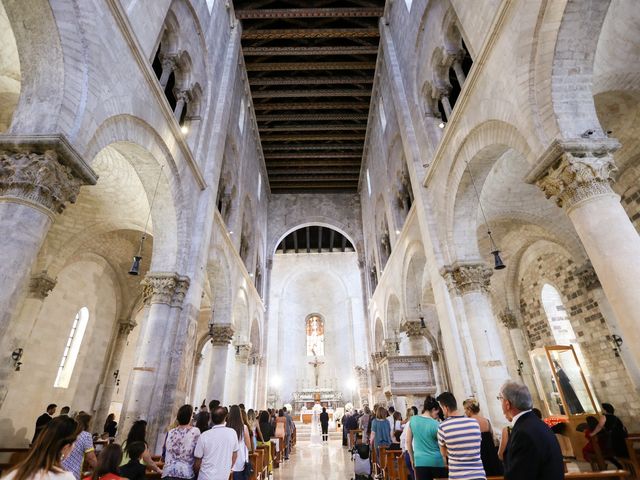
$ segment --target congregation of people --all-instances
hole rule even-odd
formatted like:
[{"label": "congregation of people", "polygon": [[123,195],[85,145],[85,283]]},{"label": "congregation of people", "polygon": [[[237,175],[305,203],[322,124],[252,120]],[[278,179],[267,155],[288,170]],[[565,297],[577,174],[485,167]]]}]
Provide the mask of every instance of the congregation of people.
[{"label": "congregation of people", "polygon": [[82,410],[71,416],[69,407],[62,407],[60,415],[55,416],[57,405],[51,403],[37,420],[33,440],[26,458],[3,475],[2,480],[114,480],[122,479],[143,480],[149,473],[166,480],[248,480],[253,472],[249,454],[262,445],[269,445],[268,471],[270,475],[273,468],[270,443],[273,439],[283,439],[276,444],[284,446],[284,460],[288,460],[296,425],[286,407],[259,411],[245,408],[242,404],[225,407],[217,400],[212,400],[208,406],[204,403],[199,410],[191,405],[184,405],[179,408],[175,420],[165,431],[162,454],[159,458],[153,456],[147,441],[147,422],[141,419],[134,422],[126,435],[120,435],[121,444],[115,442],[118,432],[118,426],[113,413],[105,421],[102,433],[91,433],[92,416]]},{"label": "congregation of people", "polygon": [[[510,425],[504,428],[498,438],[489,419],[482,415],[479,402],[473,398],[466,399],[460,405],[452,393],[444,392],[435,397],[428,395],[424,401],[421,412],[414,406],[407,409],[404,417],[392,406],[386,407],[378,405],[348,412],[343,418],[343,445],[357,451],[350,442],[367,444],[379,459],[381,446],[388,451],[402,451],[410,480],[430,480],[444,478],[474,480],[485,480],[489,476],[503,476],[507,480],[559,480],[564,478],[565,466],[560,445],[554,431],[543,421],[541,411],[534,407],[531,394],[526,386],[517,382],[509,381],[504,384],[497,399],[501,404],[503,414]],[[595,417],[587,417],[586,438],[596,437],[605,458],[619,468],[616,456],[626,456],[626,429],[614,412],[614,407],[606,402],[603,406],[604,415],[599,420]],[[587,462],[592,454],[592,442],[588,442],[583,453]],[[348,435],[355,430],[361,439]]]}]

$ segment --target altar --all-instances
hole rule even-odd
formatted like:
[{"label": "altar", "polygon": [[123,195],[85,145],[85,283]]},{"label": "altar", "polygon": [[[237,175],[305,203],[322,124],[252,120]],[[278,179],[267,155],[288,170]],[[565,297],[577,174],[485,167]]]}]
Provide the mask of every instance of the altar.
[{"label": "altar", "polygon": [[[327,412],[330,412],[330,420],[333,421],[333,413],[337,408],[342,407],[344,403],[342,393],[331,388],[312,387],[301,389],[293,393],[293,407],[294,413],[301,415],[300,419],[305,423],[310,423],[313,414],[313,410],[316,405],[319,405],[320,411],[322,407],[327,408]],[[307,422],[304,418],[308,418]]]},{"label": "altar", "polygon": [[[312,424],[314,412],[313,409],[308,409],[304,406],[300,412],[300,421],[304,424]],[[330,423],[334,421],[334,410],[331,408],[327,408],[327,412],[329,416],[329,421]]]}]

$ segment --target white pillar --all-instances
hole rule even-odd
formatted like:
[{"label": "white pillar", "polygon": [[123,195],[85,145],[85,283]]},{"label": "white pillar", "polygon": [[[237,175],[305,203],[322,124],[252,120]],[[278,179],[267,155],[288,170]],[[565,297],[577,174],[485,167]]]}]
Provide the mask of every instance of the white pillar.
[{"label": "white pillar", "polygon": [[493,271],[483,263],[464,264],[458,263],[445,269],[445,274],[462,300],[466,322],[480,377],[480,381],[476,384],[478,398],[485,413],[496,426],[505,422],[500,403],[496,398],[500,392],[500,388],[505,381],[509,379],[509,375],[506,365],[506,360],[496,322],[488,294],[489,281]]},{"label": "white pillar", "polygon": [[175,54],[171,55],[162,56],[161,58],[162,72],[160,77],[159,82],[163,89],[164,90],[168,82],[171,73],[175,70],[176,66],[176,57],[178,57]]},{"label": "white pillar", "polygon": [[176,106],[174,112],[174,116],[179,123],[183,112],[190,100],[190,95],[189,91],[185,90],[175,90],[176,101],[177,100]]},{"label": "white pillar", "polygon": [[640,310],[640,296],[637,291],[640,284],[640,238],[620,202],[620,198],[611,187],[613,173],[616,169],[612,154],[620,145],[615,139],[603,139],[590,141],[586,139],[555,140],[544,154],[539,164],[527,177],[527,181],[534,182],[543,190],[547,197],[555,197],[557,204],[565,210],[584,246],[617,321],[620,335],[627,344],[634,346],[629,355],[636,364],[640,364],[640,349],[634,347],[640,344],[640,322],[637,317]]},{"label": "white pillar", "polygon": [[74,203],[82,185],[96,183],[97,176],[62,136],[40,137],[24,139],[18,136],[1,136],[0,141],[0,230],[1,234],[0,261],[0,338],[4,338],[11,321],[17,314],[27,286],[32,267],[48,232],[57,214],[62,213],[67,203]]},{"label": "white pillar", "polygon": [[227,362],[229,346],[232,340],[234,332],[233,327],[229,324],[214,324],[212,328],[212,342],[211,361],[209,373],[210,375],[207,392],[207,401],[215,400],[224,401],[225,387],[225,382],[227,370]]},{"label": "white pillar", "polygon": [[236,356],[236,369],[237,375],[234,381],[234,394],[231,398],[233,403],[237,404],[244,403],[246,408],[246,396],[248,392],[248,361],[251,349],[251,343],[236,344],[237,353]]}]

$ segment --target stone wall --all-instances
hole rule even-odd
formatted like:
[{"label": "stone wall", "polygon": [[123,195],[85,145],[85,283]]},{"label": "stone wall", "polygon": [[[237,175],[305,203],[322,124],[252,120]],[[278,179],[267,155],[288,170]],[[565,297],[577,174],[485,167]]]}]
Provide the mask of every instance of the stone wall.
[{"label": "stone wall", "polygon": [[586,368],[598,402],[609,402],[615,406],[618,414],[628,425],[637,426],[640,412],[635,391],[622,362],[614,353],[612,344],[606,337],[610,332],[598,304],[591,293],[585,289],[576,273],[576,264],[566,257],[557,253],[547,253],[541,255],[524,267],[520,283],[520,310],[525,331],[532,349],[556,344],[549,325],[541,300],[541,290],[547,282],[559,291],[582,352],[587,363]]}]

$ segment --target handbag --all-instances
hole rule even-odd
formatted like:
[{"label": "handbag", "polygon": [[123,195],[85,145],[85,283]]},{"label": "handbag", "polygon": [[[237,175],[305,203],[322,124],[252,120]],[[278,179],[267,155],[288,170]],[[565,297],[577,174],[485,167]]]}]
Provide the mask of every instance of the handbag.
[{"label": "handbag", "polygon": [[243,472],[245,480],[246,479],[250,479],[254,472],[253,466],[251,462],[247,460],[244,464]]}]

